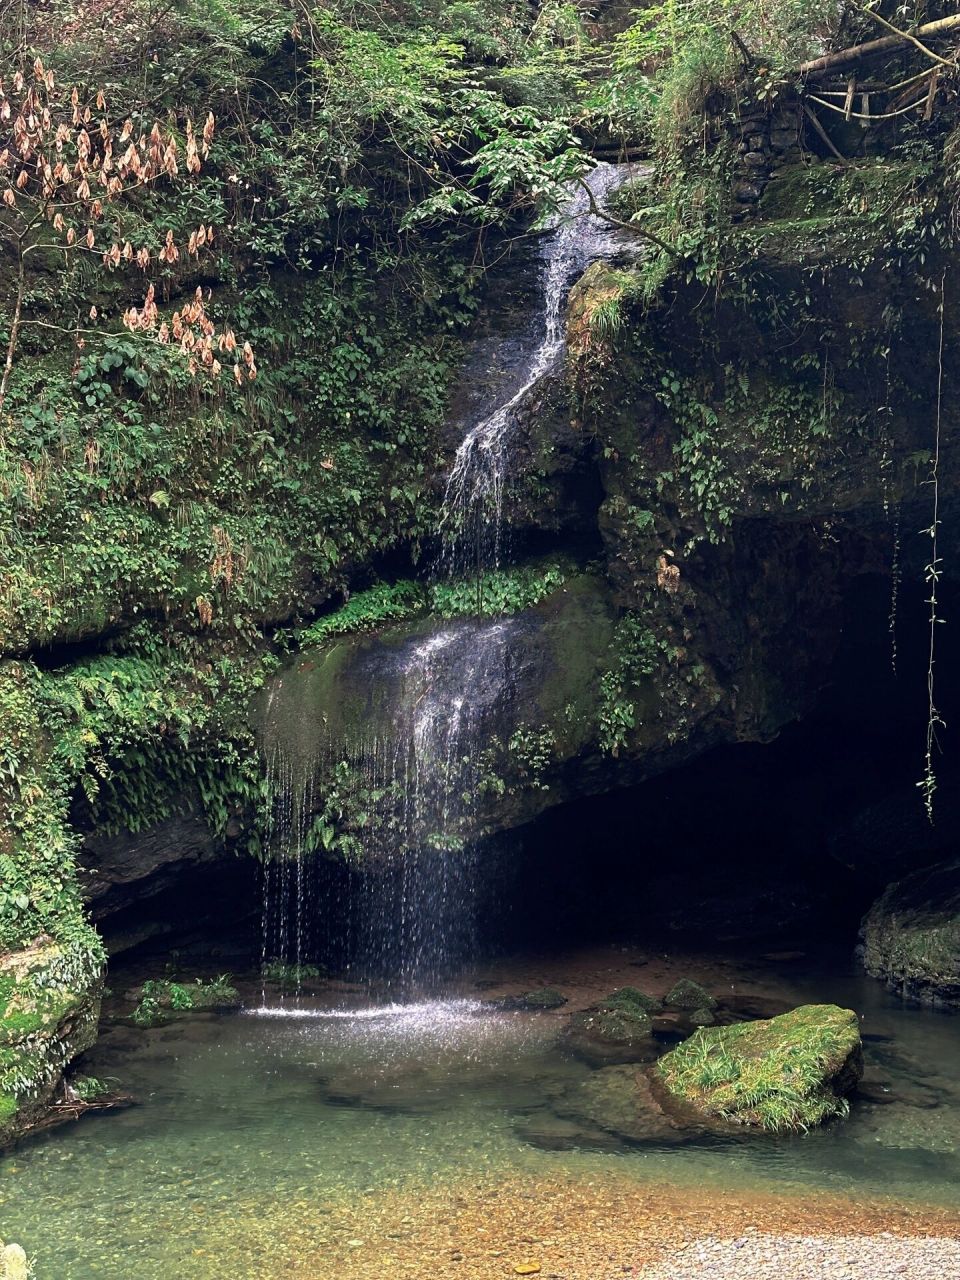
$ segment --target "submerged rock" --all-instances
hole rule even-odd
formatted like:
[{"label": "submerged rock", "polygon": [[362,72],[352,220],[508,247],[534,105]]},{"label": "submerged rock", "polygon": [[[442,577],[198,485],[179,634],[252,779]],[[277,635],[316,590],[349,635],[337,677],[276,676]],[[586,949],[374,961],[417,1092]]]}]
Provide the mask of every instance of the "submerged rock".
[{"label": "submerged rock", "polygon": [[668,1092],[706,1116],[774,1131],[805,1130],[831,1117],[848,1113],[847,1094],[855,1087],[863,1071],[859,1025],[855,1012],[830,1005],[807,1005],[770,1020],[700,1030],[661,1060],[658,1071]]},{"label": "submerged rock", "polygon": [[960,1007],[960,860],[953,860],[915,873],[888,887],[866,915],[861,926],[862,956],[864,967],[869,974],[882,979],[906,995],[924,1002]]},{"label": "submerged rock", "polygon": [[690,1134],[690,1126],[665,1112],[656,1097],[650,1080],[645,1071],[634,1065],[620,1064],[597,1070],[559,1096],[554,1103],[555,1111],[562,1117],[591,1125],[628,1143],[666,1142],[673,1143],[684,1141]]}]

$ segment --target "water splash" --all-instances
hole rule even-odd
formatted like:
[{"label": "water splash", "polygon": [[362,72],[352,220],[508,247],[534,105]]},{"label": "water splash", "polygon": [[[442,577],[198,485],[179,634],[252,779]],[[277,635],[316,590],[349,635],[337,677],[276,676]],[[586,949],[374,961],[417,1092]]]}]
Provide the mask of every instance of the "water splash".
[{"label": "water splash", "polygon": [[542,248],[543,314],[539,337],[520,387],[501,405],[469,429],[457,450],[447,482],[440,521],[443,563],[450,574],[498,566],[502,550],[503,506],[518,410],[539,381],[556,367],[565,345],[565,303],[570,284],[591,262],[610,255],[618,247],[615,229],[590,214],[591,196],[600,204],[623,179],[625,167],[600,163],[587,178],[588,192],[579,187],[560,212],[555,229]]}]

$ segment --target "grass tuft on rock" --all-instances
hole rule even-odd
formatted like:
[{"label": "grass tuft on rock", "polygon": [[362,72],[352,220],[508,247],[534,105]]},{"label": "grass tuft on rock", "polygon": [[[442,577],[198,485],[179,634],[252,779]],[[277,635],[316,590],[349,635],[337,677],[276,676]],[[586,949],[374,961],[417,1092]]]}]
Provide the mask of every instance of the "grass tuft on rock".
[{"label": "grass tuft on rock", "polygon": [[830,1005],[807,1005],[772,1019],[723,1027],[702,1028],[659,1062],[659,1072],[669,1092],[713,1117],[774,1132],[805,1131],[834,1116],[848,1114],[847,1094],[862,1074],[860,1031],[856,1013]]}]

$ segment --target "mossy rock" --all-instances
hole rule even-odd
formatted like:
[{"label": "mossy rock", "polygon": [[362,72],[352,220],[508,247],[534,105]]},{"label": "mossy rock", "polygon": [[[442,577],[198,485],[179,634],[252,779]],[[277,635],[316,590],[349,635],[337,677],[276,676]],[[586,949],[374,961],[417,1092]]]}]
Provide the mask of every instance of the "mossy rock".
[{"label": "mossy rock", "polygon": [[568,1048],[593,1066],[603,1066],[614,1063],[649,1061],[656,1057],[656,1044],[652,1037],[653,1026],[651,1016],[642,1009],[607,1008],[599,1007],[573,1015],[564,1040]]},{"label": "mossy rock", "polygon": [[680,979],[664,998],[664,1005],[668,1008],[692,1012],[716,1009],[718,1002],[703,987],[689,979]]},{"label": "mossy rock", "polygon": [[859,1024],[855,1012],[830,1005],[805,1005],[773,1019],[713,1028],[700,1028],[691,1038],[660,1060],[659,1072],[668,1092],[706,1116],[772,1131],[804,1131],[832,1117],[848,1113],[847,1094],[856,1086],[863,1069]]},{"label": "mossy rock", "polygon": [[553,1010],[561,1007],[567,1003],[567,998],[559,990],[549,987],[544,987],[518,995],[505,997],[493,1003],[499,1008],[508,1011],[534,1011]]},{"label": "mossy rock", "polygon": [[46,939],[20,951],[0,957],[0,1148],[43,1121],[67,1066],[74,1057],[92,1046],[96,1038],[101,987],[98,961],[82,952],[74,954],[68,947]]},{"label": "mossy rock", "polygon": [[927,1003],[942,1004],[960,1008],[960,860],[953,860],[915,873],[888,887],[864,918],[861,928],[863,965],[869,974],[882,979],[905,995]]},{"label": "mossy rock", "polygon": [[648,1015],[660,1011],[663,1003],[655,997],[649,995],[634,987],[627,986],[614,991],[601,1002],[601,1008],[632,1014],[639,1013]]},{"label": "mossy rock", "polygon": [[689,1016],[689,1020],[695,1027],[711,1026],[715,1023],[716,1019],[715,1015],[712,1009],[706,1008],[700,1008],[691,1012]]}]

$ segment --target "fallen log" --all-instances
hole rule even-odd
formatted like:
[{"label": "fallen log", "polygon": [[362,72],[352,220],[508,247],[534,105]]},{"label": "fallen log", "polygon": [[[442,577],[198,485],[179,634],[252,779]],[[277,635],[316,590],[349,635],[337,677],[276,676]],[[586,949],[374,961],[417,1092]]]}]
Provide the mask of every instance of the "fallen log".
[{"label": "fallen log", "polygon": [[954,34],[960,35],[960,14],[958,14],[919,26],[909,33],[896,33],[813,59],[799,65],[798,74],[802,77],[809,78],[827,74],[836,70],[852,67],[881,54],[895,52],[914,43],[918,39],[929,41],[946,38]]}]

